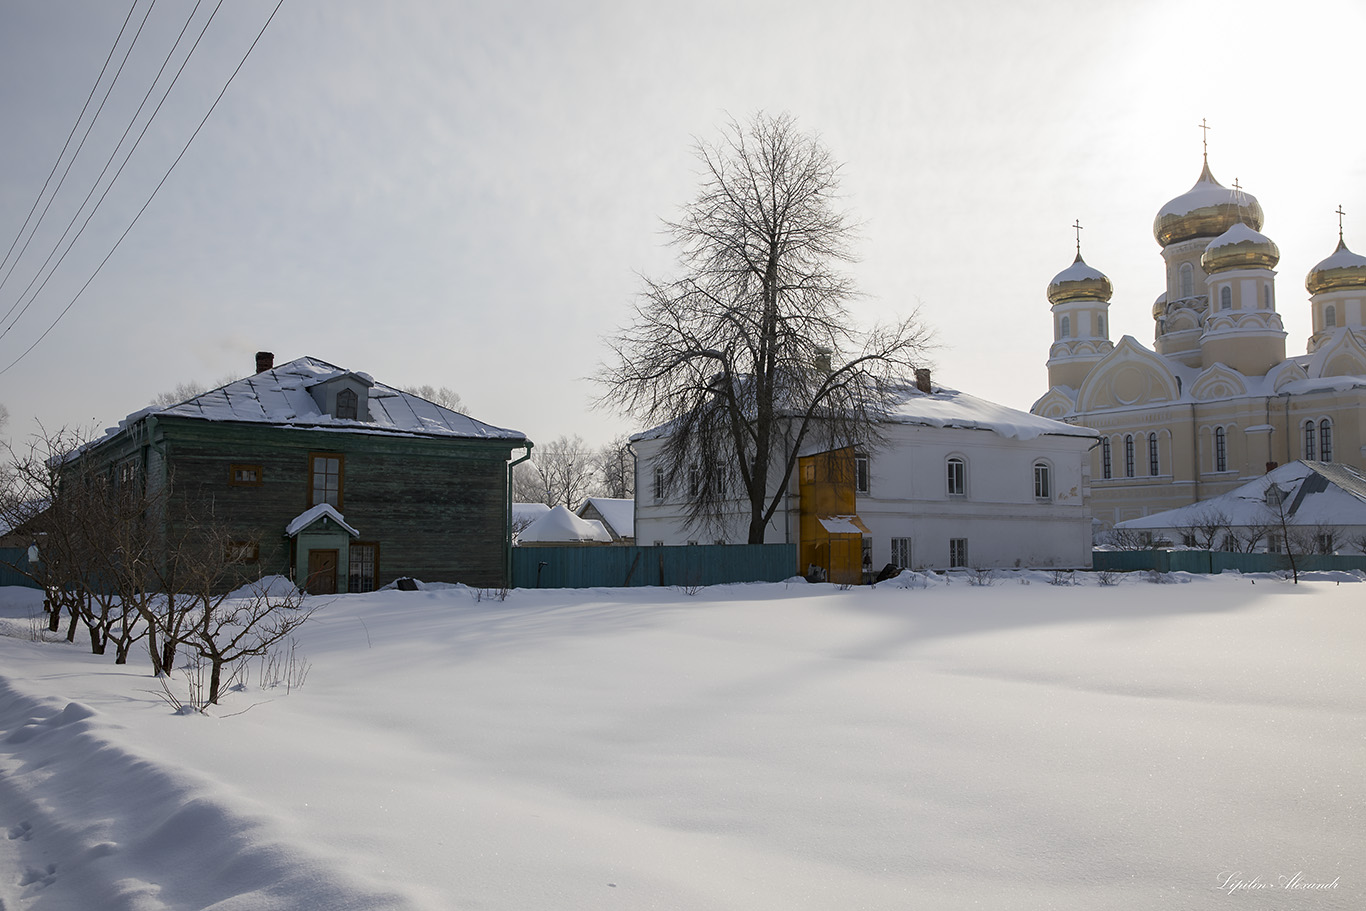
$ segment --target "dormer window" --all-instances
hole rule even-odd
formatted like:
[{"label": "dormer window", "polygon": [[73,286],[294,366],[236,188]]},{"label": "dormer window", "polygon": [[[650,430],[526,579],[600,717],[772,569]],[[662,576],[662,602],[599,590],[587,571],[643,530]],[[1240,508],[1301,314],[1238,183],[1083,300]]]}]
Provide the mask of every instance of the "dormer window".
[{"label": "dormer window", "polygon": [[1271,484],[1267,489],[1265,493],[1265,502],[1267,506],[1274,507],[1278,507],[1283,501],[1284,493],[1276,484]]},{"label": "dormer window", "polygon": [[358,420],[358,395],[353,389],[342,389],[337,393],[336,402],[336,418],[344,420]]}]

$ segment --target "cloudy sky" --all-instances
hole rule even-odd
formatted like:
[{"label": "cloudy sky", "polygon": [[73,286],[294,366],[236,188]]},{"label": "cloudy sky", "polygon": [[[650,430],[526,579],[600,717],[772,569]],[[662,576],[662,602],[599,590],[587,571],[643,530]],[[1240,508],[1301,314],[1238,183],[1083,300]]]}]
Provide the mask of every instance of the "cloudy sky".
[{"label": "cloudy sky", "polygon": [[[170,167],[276,4],[270,0],[225,3],[123,172],[51,278],[40,266],[78,210],[193,8],[186,0],[159,0],[70,174],[16,268],[0,270],[0,396],[16,438],[36,426],[106,427],[182,381],[212,384],[251,372],[255,350],[273,350],[278,362],[309,354],[398,385],[429,384],[457,389],[472,416],[546,440],[578,432],[591,445],[639,428],[630,418],[591,409],[603,338],[626,320],[642,274],[668,278],[674,262],[659,230],[696,188],[695,140],[715,138],[728,116],[789,111],[842,161],[847,208],[861,226],[851,273],[864,293],[854,312],[867,325],[916,309],[936,331],[935,380],[1022,409],[1045,391],[1050,325],[1045,286],[1074,256],[1074,220],[1081,219],[1083,255],[1115,282],[1111,332],[1152,344],[1151,305],[1164,280],[1151,220],[1164,202],[1188,189],[1200,173],[1201,119],[1208,118],[1211,168],[1225,186],[1236,179],[1260,200],[1281,255],[1278,299],[1295,354],[1309,333],[1304,274],[1335,247],[1338,205],[1345,207],[1347,244],[1366,253],[1366,161],[1358,55],[1340,50],[1366,33],[1366,8],[1355,2],[1036,2],[540,2],[287,0],[194,142],[101,272],[89,279]],[[17,238],[123,24],[131,3],[10,0],[0,5],[0,70],[5,128],[0,146],[0,251]],[[205,2],[189,28],[196,35],[213,4]],[[139,0],[128,35],[148,8]]]}]

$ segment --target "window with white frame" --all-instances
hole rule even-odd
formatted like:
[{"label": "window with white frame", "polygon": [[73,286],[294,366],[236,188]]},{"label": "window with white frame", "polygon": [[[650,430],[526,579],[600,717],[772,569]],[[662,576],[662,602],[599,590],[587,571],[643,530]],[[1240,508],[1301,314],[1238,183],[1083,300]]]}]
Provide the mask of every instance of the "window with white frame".
[{"label": "window with white frame", "polygon": [[656,502],[664,500],[667,494],[667,480],[665,472],[661,466],[654,469],[653,498]]},{"label": "window with white frame", "polygon": [[1232,294],[1230,286],[1223,286],[1220,291],[1220,310],[1228,310],[1232,309]]},{"label": "window with white frame", "polygon": [[1062,316],[1060,320],[1060,324],[1059,339],[1066,339],[1070,338],[1071,332],[1071,324],[1069,316]]},{"label": "window with white frame", "polygon": [[1045,462],[1039,461],[1034,463],[1033,469],[1034,485],[1034,495],[1036,500],[1051,500],[1052,494],[1050,466]]},{"label": "window with white frame", "polygon": [[964,459],[957,457],[951,457],[946,461],[947,475],[947,492],[949,496],[966,496],[966,464]]},{"label": "window with white frame", "polygon": [[868,454],[857,454],[855,457],[856,493],[868,494],[870,490],[870,463]]},{"label": "window with white frame", "polygon": [[1325,313],[1324,324],[1325,328],[1332,328],[1336,327],[1336,311],[1334,305],[1326,305],[1324,313]]}]

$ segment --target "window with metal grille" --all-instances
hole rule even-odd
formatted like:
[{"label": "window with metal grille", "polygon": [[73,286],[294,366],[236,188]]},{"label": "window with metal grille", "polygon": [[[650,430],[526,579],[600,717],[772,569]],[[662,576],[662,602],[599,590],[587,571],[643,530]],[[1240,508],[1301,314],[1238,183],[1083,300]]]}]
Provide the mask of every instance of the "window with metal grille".
[{"label": "window with metal grille", "polygon": [[891,538],[891,563],[903,569],[908,569],[912,567],[912,539],[907,537],[895,538]]},{"label": "window with metal grille", "polygon": [[965,567],[968,565],[968,540],[965,538],[951,538],[949,541],[950,568]]},{"label": "window with metal grille", "polygon": [[1159,451],[1158,440],[1157,434],[1149,434],[1148,443],[1149,473],[1151,477],[1160,475]]},{"label": "window with metal grille", "polygon": [[348,556],[348,591],[352,593],[374,591],[376,587],[378,556],[378,544],[369,542],[357,542],[350,545]]},{"label": "window with metal grille", "polygon": [[1332,427],[1331,422],[1327,419],[1323,419],[1319,425],[1319,440],[1320,460],[1326,462],[1332,462]]},{"label": "window with metal grille", "polygon": [[1227,458],[1226,435],[1224,427],[1215,427],[1214,432],[1215,454],[1215,470],[1221,472],[1227,470]]},{"label": "window with metal grille", "polygon": [[1107,437],[1102,439],[1102,445],[1101,449],[1102,459],[1102,478],[1107,479],[1112,478],[1112,448],[1110,439]]},{"label": "window with metal grille", "polygon": [[1130,478],[1135,477],[1135,449],[1134,440],[1132,435],[1126,435],[1124,441],[1125,477]]}]

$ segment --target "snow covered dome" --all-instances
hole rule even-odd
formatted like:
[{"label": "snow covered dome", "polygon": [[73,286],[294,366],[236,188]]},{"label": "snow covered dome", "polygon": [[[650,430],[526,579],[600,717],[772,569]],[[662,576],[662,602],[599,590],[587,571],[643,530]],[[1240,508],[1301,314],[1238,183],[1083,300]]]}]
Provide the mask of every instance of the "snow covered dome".
[{"label": "snow covered dome", "polygon": [[1154,319],[1164,316],[1166,312],[1167,298],[1166,292],[1162,292],[1155,300],[1152,309],[1152,314]]},{"label": "snow covered dome", "polygon": [[1086,264],[1078,252],[1073,264],[1055,276],[1049,284],[1047,295],[1051,304],[1057,304],[1073,301],[1090,300],[1108,302],[1113,294],[1112,284],[1106,275]]},{"label": "snow covered dome", "polygon": [[1366,257],[1351,252],[1340,237],[1339,243],[1333,254],[1318,263],[1306,276],[1306,288],[1312,296],[1327,291],[1366,287]]},{"label": "snow covered dome", "polygon": [[1201,266],[1207,274],[1238,268],[1274,268],[1279,259],[1279,249],[1269,238],[1239,221],[1224,232],[1207,246],[1201,258]]},{"label": "snow covered dome", "polygon": [[1239,222],[1245,223],[1255,230],[1262,228],[1264,219],[1262,210],[1256,198],[1242,190],[1225,188],[1213,178],[1206,159],[1199,178],[1188,192],[1169,201],[1161,208],[1154,222],[1154,237],[1163,248],[1174,243],[1198,237],[1211,237],[1220,235]]}]

